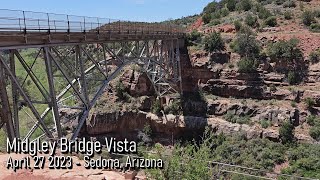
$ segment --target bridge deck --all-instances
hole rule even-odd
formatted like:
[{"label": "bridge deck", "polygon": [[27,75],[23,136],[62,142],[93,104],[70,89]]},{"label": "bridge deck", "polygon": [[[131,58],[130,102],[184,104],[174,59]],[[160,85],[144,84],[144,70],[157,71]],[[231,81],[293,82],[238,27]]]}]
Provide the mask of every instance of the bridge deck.
[{"label": "bridge deck", "polygon": [[45,46],[68,45],[72,44],[89,43],[100,43],[114,41],[132,41],[155,40],[160,40],[180,39],[184,37],[184,33],[172,33],[160,31],[150,32],[139,32],[131,30],[132,31],[120,32],[111,32],[113,31],[99,33],[95,32],[85,32],[87,33],[79,32],[70,32],[72,33],[60,32],[47,33],[41,32],[31,32],[27,33],[15,32],[0,32],[0,49],[27,48],[41,46],[41,47]]},{"label": "bridge deck", "polygon": [[167,23],[157,23],[135,22],[101,18],[55,14],[24,11],[8,10],[0,9],[0,49],[23,48],[34,46],[66,45],[74,43],[93,43],[111,41],[159,40],[174,39],[180,39],[184,37],[184,29],[175,25]]}]

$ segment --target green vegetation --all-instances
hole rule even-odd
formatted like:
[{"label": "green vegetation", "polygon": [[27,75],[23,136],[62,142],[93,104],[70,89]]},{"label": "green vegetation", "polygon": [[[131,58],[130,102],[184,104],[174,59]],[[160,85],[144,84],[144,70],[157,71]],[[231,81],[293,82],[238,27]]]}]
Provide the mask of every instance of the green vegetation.
[{"label": "green vegetation", "polygon": [[265,23],[264,21],[265,25],[272,27],[278,26],[277,25],[277,20],[275,16],[270,16],[272,17],[268,17],[265,21]]},{"label": "green vegetation", "polygon": [[298,78],[296,72],[292,71],[289,71],[287,75],[287,79],[289,84],[292,85],[299,83],[298,82]]},{"label": "green vegetation", "polygon": [[242,124],[249,124],[250,122],[250,117],[248,116],[241,116],[235,115],[232,113],[228,112],[225,116],[224,114],[224,117],[228,122]]},{"label": "green vegetation", "polygon": [[271,59],[275,61],[279,61],[284,60],[290,62],[292,62],[296,60],[300,60],[303,59],[303,54],[301,50],[298,46],[299,41],[296,39],[290,39],[289,41],[281,40],[275,43],[269,44],[268,49],[267,47],[267,52]]},{"label": "green vegetation", "polygon": [[210,36],[205,37],[204,42],[204,49],[209,52],[213,52],[225,50],[225,44],[222,38],[220,33],[215,32],[209,35]]},{"label": "green vegetation", "polygon": [[256,60],[255,60],[251,58],[242,58],[237,64],[239,72],[243,73],[247,73],[254,72],[256,71],[257,65]]},{"label": "green vegetation", "polygon": [[316,103],[315,100],[309,97],[308,96],[305,100],[305,103],[308,109],[313,108],[313,107],[315,104]]},{"label": "green vegetation", "polygon": [[310,25],[310,30],[313,32],[320,32],[320,24],[318,23],[314,23]]},{"label": "green vegetation", "polygon": [[169,104],[169,105],[164,107],[164,113],[166,114],[181,115],[183,113],[182,110],[182,106],[180,100],[174,100],[174,101]]},{"label": "green vegetation", "polygon": [[294,136],[293,132],[294,130],[294,126],[290,123],[292,122],[287,121],[283,123],[280,128],[279,131],[280,138],[282,143],[287,144],[285,143],[290,143],[294,141]]},{"label": "green vegetation", "polygon": [[314,51],[310,53],[309,58],[310,62],[314,64],[319,62],[320,60],[320,51],[318,50],[319,51]]},{"label": "green vegetation", "polygon": [[260,46],[259,42],[256,40],[255,35],[249,27],[243,26],[242,27],[238,33],[237,32],[237,37],[233,43],[232,42],[231,48],[236,52],[242,57],[253,58],[255,58],[259,56],[261,47]]},{"label": "green vegetation", "polygon": [[313,12],[308,10],[306,11],[304,11],[302,15],[302,21],[304,25],[309,26],[313,23],[315,22],[315,17]]},{"label": "green vegetation", "polygon": [[249,14],[248,14],[245,19],[245,22],[248,26],[253,27],[254,27],[254,28],[259,26],[258,19],[256,16]]},{"label": "green vegetation", "polygon": [[241,0],[239,4],[239,6],[240,10],[247,11],[251,10],[253,4],[252,4],[251,0]]},{"label": "green vegetation", "polygon": [[260,19],[266,19],[271,16],[272,16],[272,13],[267,9],[263,6],[259,4],[255,7],[257,8],[258,16]]},{"label": "green vegetation", "polygon": [[235,30],[238,32],[238,30],[239,32],[242,26],[242,23],[239,21],[234,21]]},{"label": "green vegetation", "polygon": [[291,20],[293,17],[294,16],[292,12],[290,11],[285,11],[284,14],[284,18],[287,20]]},{"label": "green vegetation", "polygon": [[261,120],[260,123],[262,128],[266,128],[265,129],[271,126],[273,124],[268,120]]},{"label": "green vegetation", "polygon": [[309,115],[306,120],[307,120],[307,123],[311,126],[320,125],[320,118],[314,115]]},{"label": "green vegetation", "polygon": [[309,133],[312,138],[318,141],[320,141],[320,125],[315,126],[311,127]]},{"label": "green vegetation", "polygon": [[293,0],[287,0],[287,1],[283,3],[283,7],[286,8],[292,8],[296,7],[296,2]]},{"label": "green vegetation", "polygon": [[208,13],[205,13],[202,17],[202,21],[206,24],[207,24],[211,21],[212,17],[212,15]]},{"label": "green vegetation", "polygon": [[158,99],[155,101],[154,102],[151,108],[151,112],[159,116],[162,116],[162,111],[161,113],[162,109],[161,103],[159,99]]},{"label": "green vegetation", "polygon": [[187,45],[190,46],[196,45],[200,43],[201,43],[201,41],[202,33],[198,32],[197,30],[193,30],[191,33],[187,34],[186,41],[187,41]]}]

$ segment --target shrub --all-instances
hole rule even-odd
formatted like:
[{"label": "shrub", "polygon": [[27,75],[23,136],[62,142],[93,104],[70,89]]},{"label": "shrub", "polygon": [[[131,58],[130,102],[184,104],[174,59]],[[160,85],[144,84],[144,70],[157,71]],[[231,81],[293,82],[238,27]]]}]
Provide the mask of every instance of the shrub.
[{"label": "shrub", "polygon": [[296,7],[296,5],[295,1],[291,0],[289,0],[287,1],[283,4],[284,9],[285,8],[292,8]]},{"label": "shrub", "polygon": [[249,13],[246,17],[245,22],[248,26],[253,27],[257,27],[258,21],[257,17],[250,14]]},{"label": "shrub", "polygon": [[181,102],[176,100],[174,101],[170,104],[171,105],[165,107],[164,110],[165,114],[169,114],[178,115],[182,114],[182,111]]},{"label": "shrub", "polygon": [[152,135],[152,130],[150,125],[149,124],[145,124],[143,129],[143,133],[149,137]]},{"label": "shrub", "polygon": [[289,11],[285,11],[287,12],[284,12],[284,18],[287,20],[289,20],[293,18],[293,13]]},{"label": "shrub", "polygon": [[224,8],[223,7],[220,11],[221,16],[224,17],[228,16],[230,12],[229,11],[228,9]]},{"label": "shrub", "polygon": [[127,97],[128,95],[126,91],[125,87],[123,83],[119,81],[116,85],[116,96],[119,97],[120,100],[127,100]]},{"label": "shrub", "polygon": [[252,3],[251,0],[241,0],[240,2],[241,10],[245,11],[249,11],[252,7]]},{"label": "shrub", "polygon": [[157,114],[155,115],[161,116],[162,115],[161,111],[162,109],[161,104],[159,99],[157,99],[153,104],[151,108],[152,113]]},{"label": "shrub", "polygon": [[304,11],[302,15],[302,21],[304,25],[309,26],[314,22],[315,22],[315,18],[313,12],[306,10],[308,11]]},{"label": "shrub", "polygon": [[187,43],[190,47],[191,46],[199,42],[201,42],[202,33],[198,32],[197,30],[193,30],[191,33],[187,34],[187,39],[186,37],[187,41]]},{"label": "shrub", "polygon": [[295,72],[291,71],[289,71],[287,75],[288,83],[291,85],[296,84],[298,82],[297,77]]},{"label": "shrub", "polygon": [[320,60],[320,53],[316,51],[314,51],[310,53],[309,58],[310,62],[313,63],[318,63]]},{"label": "shrub", "polygon": [[274,60],[285,60],[291,62],[292,62],[295,60],[299,60],[303,59],[303,54],[299,47],[298,46],[299,41],[296,39],[290,39],[289,41],[281,40],[275,43],[269,44],[268,48],[267,49],[267,53],[273,61]]},{"label": "shrub", "polygon": [[272,13],[267,9],[263,6],[257,6],[258,16],[260,19],[266,19],[271,16],[272,16]]},{"label": "shrub", "polygon": [[203,13],[208,14],[210,14],[216,11],[217,9],[218,11],[218,5],[220,5],[216,2],[212,2],[210,3],[203,9]]},{"label": "shrub", "polygon": [[283,123],[279,130],[280,140],[281,138],[282,143],[286,144],[287,143],[293,142],[294,138],[294,133],[293,135],[294,130],[294,126],[288,121],[287,121]]},{"label": "shrub", "polygon": [[234,11],[236,8],[236,2],[237,4],[236,0],[227,0],[226,7],[227,7],[229,11]]},{"label": "shrub", "polygon": [[297,107],[297,105],[295,101],[291,101],[291,106],[293,107]]},{"label": "shrub", "polygon": [[311,126],[316,126],[314,125],[319,126],[320,126],[320,119],[315,116],[316,115],[309,115],[306,120],[307,120],[307,124]]},{"label": "shrub", "polygon": [[268,17],[265,21],[264,23],[268,26],[274,27],[277,26],[277,20],[275,16],[270,16],[272,17]]},{"label": "shrub", "polygon": [[305,99],[305,103],[308,109],[312,108],[315,104],[315,100],[311,99],[313,98],[308,97]]},{"label": "shrub", "polygon": [[254,58],[258,57],[260,53],[260,45],[258,41],[256,40],[255,35],[251,30],[249,27],[247,27],[243,26],[240,30],[237,35],[237,37],[232,46],[233,46],[233,50],[241,55],[241,57]]},{"label": "shrub", "polygon": [[212,18],[211,14],[207,13],[205,13],[202,17],[202,19],[204,23],[204,24],[208,24],[211,20]]},{"label": "shrub", "polygon": [[271,122],[267,120],[262,120],[261,122],[260,120],[261,127],[265,129],[271,126]]},{"label": "shrub", "polygon": [[316,23],[314,23],[310,25],[310,30],[313,32],[320,32],[320,24]]},{"label": "shrub", "polygon": [[204,46],[204,48],[206,51],[213,52],[224,50],[225,50],[225,44],[222,38],[220,33],[215,32],[205,38],[204,41],[205,48]]},{"label": "shrub", "polygon": [[311,127],[309,131],[310,136],[314,139],[318,141],[320,141],[320,126],[313,126],[315,127]]},{"label": "shrub", "polygon": [[284,0],[275,0],[275,4],[280,5],[281,5],[286,1]]},{"label": "shrub", "polygon": [[238,67],[238,71],[242,73],[246,73],[255,72],[256,70],[256,61],[254,59],[248,58],[243,58],[237,63]]},{"label": "shrub", "polygon": [[238,31],[241,29],[242,25],[243,24],[239,21],[234,21],[235,30]]}]

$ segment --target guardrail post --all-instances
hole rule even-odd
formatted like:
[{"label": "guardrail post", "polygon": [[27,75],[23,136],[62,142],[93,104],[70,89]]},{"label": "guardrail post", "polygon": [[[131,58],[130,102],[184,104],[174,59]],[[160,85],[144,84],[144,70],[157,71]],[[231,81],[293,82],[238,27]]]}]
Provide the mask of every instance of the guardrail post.
[{"label": "guardrail post", "polygon": [[24,23],[24,34],[28,33],[27,32],[26,21],[25,15],[25,11],[23,11],[23,15]]},{"label": "guardrail post", "polygon": [[50,25],[49,13],[47,13],[47,17],[48,25],[49,30],[48,28],[48,32],[50,35],[50,28],[51,30]]},{"label": "guardrail post", "polygon": [[86,33],[86,24],[85,15],[84,18],[84,33]]},{"label": "guardrail post", "polygon": [[67,21],[68,27],[67,32],[69,35],[70,31],[70,26],[69,15],[67,15]]}]

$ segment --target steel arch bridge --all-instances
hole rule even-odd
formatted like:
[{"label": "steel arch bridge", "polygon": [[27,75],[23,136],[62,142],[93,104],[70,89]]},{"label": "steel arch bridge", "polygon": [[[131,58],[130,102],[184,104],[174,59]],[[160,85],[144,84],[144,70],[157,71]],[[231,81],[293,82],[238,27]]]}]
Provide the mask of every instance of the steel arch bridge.
[{"label": "steel arch bridge", "polygon": [[[153,85],[156,92],[159,97],[174,93],[179,93],[181,89],[180,47],[184,46],[184,31],[181,27],[160,23],[133,22],[99,18],[33,12],[25,11],[0,10],[0,99],[1,103],[0,120],[0,127],[4,126],[9,139],[16,137],[26,140],[43,137],[51,139],[57,139],[63,136],[59,111],[60,107],[80,110],[77,115],[78,123],[76,128],[72,135],[71,139],[75,139],[79,134],[81,128],[89,117],[91,112],[100,96],[108,90],[109,83],[119,74],[124,67],[130,64],[138,65],[147,74]],[[25,125],[21,124],[20,111],[24,111],[33,122],[27,132],[22,133],[20,129]],[[25,88],[26,84],[32,83],[34,88],[31,92]],[[26,57],[25,51],[32,51],[32,57]],[[39,136],[34,136],[35,132],[40,129],[43,133]],[[40,68],[34,65],[40,63]],[[19,66],[19,76],[16,74]],[[37,98],[33,97],[36,93]],[[40,73],[41,69],[44,73]]]}]

